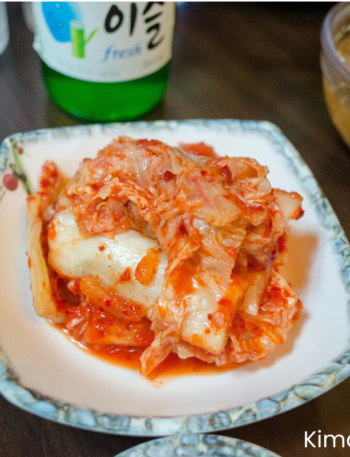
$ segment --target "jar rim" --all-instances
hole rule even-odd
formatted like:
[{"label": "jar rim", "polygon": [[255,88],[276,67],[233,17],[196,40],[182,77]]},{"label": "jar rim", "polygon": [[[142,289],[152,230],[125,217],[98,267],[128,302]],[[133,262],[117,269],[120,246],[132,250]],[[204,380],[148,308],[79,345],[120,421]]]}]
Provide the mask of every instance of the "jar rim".
[{"label": "jar rim", "polygon": [[[324,53],[327,58],[331,61],[332,65],[336,68],[338,72],[342,74],[343,78],[347,79],[350,84],[350,70],[343,64],[338,55],[335,47],[331,31],[331,22],[337,13],[338,13],[344,9],[349,8],[350,10],[350,2],[342,2],[332,7],[326,16],[323,22],[321,29],[321,46]],[[349,16],[349,26],[350,24],[350,14]]]}]

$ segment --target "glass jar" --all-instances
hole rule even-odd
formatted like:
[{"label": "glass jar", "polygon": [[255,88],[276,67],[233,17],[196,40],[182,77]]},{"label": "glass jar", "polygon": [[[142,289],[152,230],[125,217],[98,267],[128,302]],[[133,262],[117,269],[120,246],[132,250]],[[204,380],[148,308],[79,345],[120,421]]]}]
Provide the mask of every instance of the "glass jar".
[{"label": "glass jar", "polygon": [[6,4],[5,2],[0,2],[0,55],[4,52],[8,44],[9,40],[9,32],[7,15]]},{"label": "glass jar", "polygon": [[321,67],[323,75],[323,85],[326,103],[332,120],[338,131],[348,146],[350,147],[350,3],[341,3],[336,5],[330,10],[325,19],[322,26],[321,37]]}]

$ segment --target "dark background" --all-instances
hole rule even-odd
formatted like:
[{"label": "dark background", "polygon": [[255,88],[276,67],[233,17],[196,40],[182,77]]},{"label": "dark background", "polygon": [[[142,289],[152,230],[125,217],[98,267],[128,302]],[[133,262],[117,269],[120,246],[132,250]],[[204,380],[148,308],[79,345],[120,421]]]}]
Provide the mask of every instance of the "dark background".
[{"label": "dark background", "polygon": [[[314,173],[334,208],[348,236],[350,235],[350,153],[336,132],[329,118],[324,101],[319,63],[319,36],[322,20],[332,4],[328,3],[269,4],[263,3],[183,3],[178,6],[173,63],[168,90],[162,103],[142,119],[230,118],[268,120],[277,124],[297,148]],[[24,27],[19,3],[8,4],[10,28],[10,44],[0,59],[0,141],[12,133],[40,128],[73,125],[81,123],[62,112],[49,100],[41,78],[39,58],[32,48],[33,35]],[[322,430],[322,434],[350,434],[350,379],[319,398],[299,408],[262,422],[219,433],[256,443],[286,457],[309,456],[350,456],[350,448],[304,449],[304,431]],[[145,440],[140,438],[104,435],[63,426],[33,416],[16,408],[0,397],[0,456],[9,457],[71,456],[80,457],[111,457]]]}]

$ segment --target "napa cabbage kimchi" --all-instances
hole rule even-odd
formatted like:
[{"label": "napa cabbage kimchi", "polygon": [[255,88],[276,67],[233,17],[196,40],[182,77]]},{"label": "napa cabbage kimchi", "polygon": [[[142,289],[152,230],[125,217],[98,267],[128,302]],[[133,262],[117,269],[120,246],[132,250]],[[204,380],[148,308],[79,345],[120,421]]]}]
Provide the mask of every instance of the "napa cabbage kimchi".
[{"label": "napa cabbage kimchi", "polygon": [[114,346],[141,349],[142,373],[146,376],[172,352],[182,359],[193,357],[218,366],[247,361],[259,361],[284,342],[301,305],[297,295],[279,272],[279,267],[287,260],[286,226],[290,220],[302,217],[301,195],[272,188],[267,178],[268,169],[252,159],[241,157],[217,157],[212,148],[202,143],[173,147],[156,140],[134,140],[128,137],[120,137],[98,152],[96,158],[83,160],[73,178],[66,178],[54,163],[48,161],[44,164],[37,193],[28,198],[28,257],[35,311],[37,315],[64,326],[74,340],[97,347]]}]

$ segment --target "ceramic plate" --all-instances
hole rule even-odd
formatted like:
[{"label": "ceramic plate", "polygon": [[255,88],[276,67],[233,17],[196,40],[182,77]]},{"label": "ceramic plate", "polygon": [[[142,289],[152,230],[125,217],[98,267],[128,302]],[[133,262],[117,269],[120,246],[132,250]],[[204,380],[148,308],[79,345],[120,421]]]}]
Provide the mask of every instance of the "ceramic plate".
[{"label": "ceramic plate", "polygon": [[[294,148],[276,126],[265,122],[221,120],[207,121],[177,121],[86,126],[43,130],[14,135],[3,142],[0,153],[2,196],[0,207],[0,240],[1,252],[0,275],[0,345],[2,351],[0,369],[0,391],[10,402],[34,414],[62,423],[91,430],[119,434],[159,436],[180,433],[210,432],[238,426],[266,418],[298,406],[328,390],[350,375],[350,358],[348,308],[350,285],[350,247],[337,218],[310,171]],[[44,159],[53,159],[66,174],[72,175],[83,158],[95,155],[98,150],[120,134],[141,138],[155,138],[176,146],[179,141],[188,142],[204,141],[215,147],[218,153],[256,158],[270,169],[269,179],[274,187],[297,191],[304,196],[305,217],[290,226],[290,260],[283,273],[299,294],[305,308],[290,332],[288,340],[261,363],[248,363],[236,369],[213,376],[180,377],[157,388],[137,373],[112,365],[90,355],[71,343],[64,335],[34,313],[27,265],[25,236],[26,228],[26,193],[35,188]]]},{"label": "ceramic plate", "polygon": [[191,434],[193,435],[172,436],[150,441],[139,445],[119,454],[114,457],[177,457],[181,456],[224,457],[279,457],[278,455],[254,444],[246,442],[241,440],[223,436],[213,435]]}]

